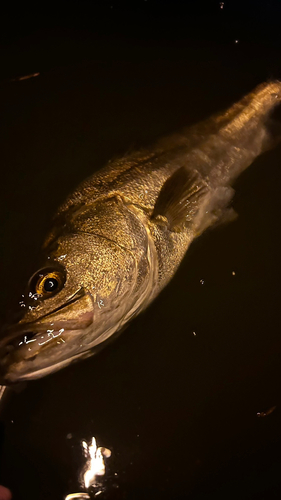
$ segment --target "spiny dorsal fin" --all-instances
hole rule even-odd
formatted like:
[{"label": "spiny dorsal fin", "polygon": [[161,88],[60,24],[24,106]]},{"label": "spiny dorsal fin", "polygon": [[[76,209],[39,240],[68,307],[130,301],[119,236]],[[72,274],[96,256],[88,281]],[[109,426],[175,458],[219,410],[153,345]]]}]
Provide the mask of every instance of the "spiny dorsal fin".
[{"label": "spiny dorsal fin", "polygon": [[208,192],[207,186],[202,180],[198,172],[189,170],[184,167],[182,167],[177,170],[167,179],[162,188],[156,202],[152,216],[155,219],[158,215],[167,218],[169,230],[173,230],[184,222],[188,221],[198,210],[198,202],[200,198]]}]

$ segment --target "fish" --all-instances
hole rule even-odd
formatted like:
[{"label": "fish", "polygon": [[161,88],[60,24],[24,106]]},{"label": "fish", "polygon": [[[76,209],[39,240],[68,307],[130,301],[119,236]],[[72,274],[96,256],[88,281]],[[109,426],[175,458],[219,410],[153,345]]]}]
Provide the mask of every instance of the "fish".
[{"label": "fish", "polygon": [[5,328],[0,341],[0,366],[1,384],[7,385],[39,378],[57,371],[72,363],[92,356],[102,348],[136,316],[149,305],[173,277],[192,242],[211,226],[232,220],[236,215],[230,204],[234,194],[233,182],[259,155],[277,145],[280,135],[276,140],[271,112],[281,101],[281,81],[268,81],[260,85],[227,110],[170,136],[159,140],[151,147],[134,151],[110,161],[100,170],[79,185],[60,207],[54,217],[51,228],[42,246],[40,265],[29,279],[19,305],[21,316],[19,320]]}]

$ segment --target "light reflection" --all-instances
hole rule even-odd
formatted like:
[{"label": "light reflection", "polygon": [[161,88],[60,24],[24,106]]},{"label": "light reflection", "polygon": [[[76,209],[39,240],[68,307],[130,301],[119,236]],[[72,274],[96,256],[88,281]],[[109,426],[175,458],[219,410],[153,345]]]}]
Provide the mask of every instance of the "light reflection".
[{"label": "light reflection", "polygon": [[81,498],[82,499],[90,499],[90,496],[86,493],[72,493],[74,494],[70,494],[65,497],[65,500],[73,500]]},{"label": "light reflection", "polygon": [[[84,456],[87,460],[86,467],[84,468],[83,479],[83,485],[85,489],[92,487],[99,489],[94,492],[95,497],[102,493],[103,489],[96,479],[96,478],[105,474],[105,465],[104,458],[109,458],[111,455],[111,451],[104,447],[97,447],[96,438],[92,436],[92,440],[88,443],[84,440],[81,442],[83,450]],[[72,493],[67,495],[64,500],[74,500],[79,498],[88,499],[90,498],[89,494],[85,492],[81,492],[77,493]],[[68,434],[67,437],[68,439],[72,438],[72,434]]]},{"label": "light reflection", "polygon": [[7,387],[7,386],[0,385],[0,402],[2,398]]},{"label": "light reflection", "polygon": [[36,341],[36,339],[33,339],[27,340],[27,336],[24,336],[24,340],[18,343],[20,344],[18,344],[19,346],[23,344],[23,343],[26,344]]},{"label": "light reflection", "polygon": [[111,452],[109,449],[101,447],[97,447],[96,441],[95,437],[92,437],[91,445],[88,445],[86,441],[82,441],[82,445],[84,450],[85,456],[88,456],[87,469],[83,476],[85,488],[89,488],[91,486],[96,484],[96,476],[101,476],[105,474],[105,468],[104,457],[108,458],[111,456]]},{"label": "light reflection", "polygon": [[56,259],[59,261],[60,261],[64,260],[67,255],[68,254],[63,254],[65,255],[62,255]]},{"label": "light reflection", "polygon": [[273,406],[266,411],[262,412],[257,412],[257,417],[265,417],[273,413],[273,411],[277,408],[276,404],[275,406]]},{"label": "light reflection", "polygon": [[[64,328],[61,329],[57,332],[59,333],[54,333],[54,330],[47,330],[47,334],[49,338],[43,342],[38,343],[38,345],[43,345],[55,338],[56,338],[61,335],[64,331]],[[65,342],[61,337],[61,341],[62,340],[64,344]],[[44,338],[44,336],[40,337],[43,338]]]},{"label": "light reflection", "polygon": [[41,73],[37,72],[35,73],[34,73],[27,75],[22,76],[14,78],[9,80],[9,82],[14,82],[21,81],[36,77],[40,75],[40,74]]},{"label": "light reflection", "polygon": [[[40,336],[40,339],[42,339],[37,345],[41,346],[45,344],[58,337],[60,337],[57,342],[57,344],[64,343],[65,343],[65,340],[61,337],[60,336],[64,333],[65,329],[61,328],[60,330],[56,331],[54,329],[50,329],[46,330],[47,336],[44,334]],[[18,345],[20,346],[24,344],[28,344],[34,342],[35,342],[39,339],[37,338],[28,339],[28,336],[25,335],[23,341],[19,342]]]}]

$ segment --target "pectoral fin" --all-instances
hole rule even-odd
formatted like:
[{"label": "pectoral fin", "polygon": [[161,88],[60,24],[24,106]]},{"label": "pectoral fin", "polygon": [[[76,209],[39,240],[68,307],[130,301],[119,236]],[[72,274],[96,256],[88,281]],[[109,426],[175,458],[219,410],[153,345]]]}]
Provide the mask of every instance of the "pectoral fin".
[{"label": "pectoral fin", "polygon": [[168,178],[164,184],[157,199],[152,216],[153,219],[157,219],[166,218],[169,230],[175,230],[183,223],[191,220],[198,209],[198,202],[208,191],[207,185],[202,180],[198,172],[189,170],[185,167],[181,167]]}]

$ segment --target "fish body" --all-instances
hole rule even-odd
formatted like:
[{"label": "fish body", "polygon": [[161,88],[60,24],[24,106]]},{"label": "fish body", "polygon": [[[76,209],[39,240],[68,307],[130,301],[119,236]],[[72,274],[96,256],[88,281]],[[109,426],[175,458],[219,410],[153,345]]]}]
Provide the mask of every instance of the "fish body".
[{"label": "fish body", "polygon": [[233,210],[228,207],[234,192],[231,186],[235,180],[253,161],[260,154],[273,145],[269,125],[269,114],[281,98],[281,83],[276,81],[262,84],[227,111],[170,137],[161,140],[150,149],[137,151],[109,163],[77,188],[59,209],[54,219],[52,228],[44,243],[42,253],[42,267],[31,277],[20,305],[23,311],[22,320],[7,329],[0,343],[0,366],[4,384],[41,377],[62,368],[75,360],[90,356],[135,316],[147,307],[172,278],[192,241],[214,223],[233,218]]}]

